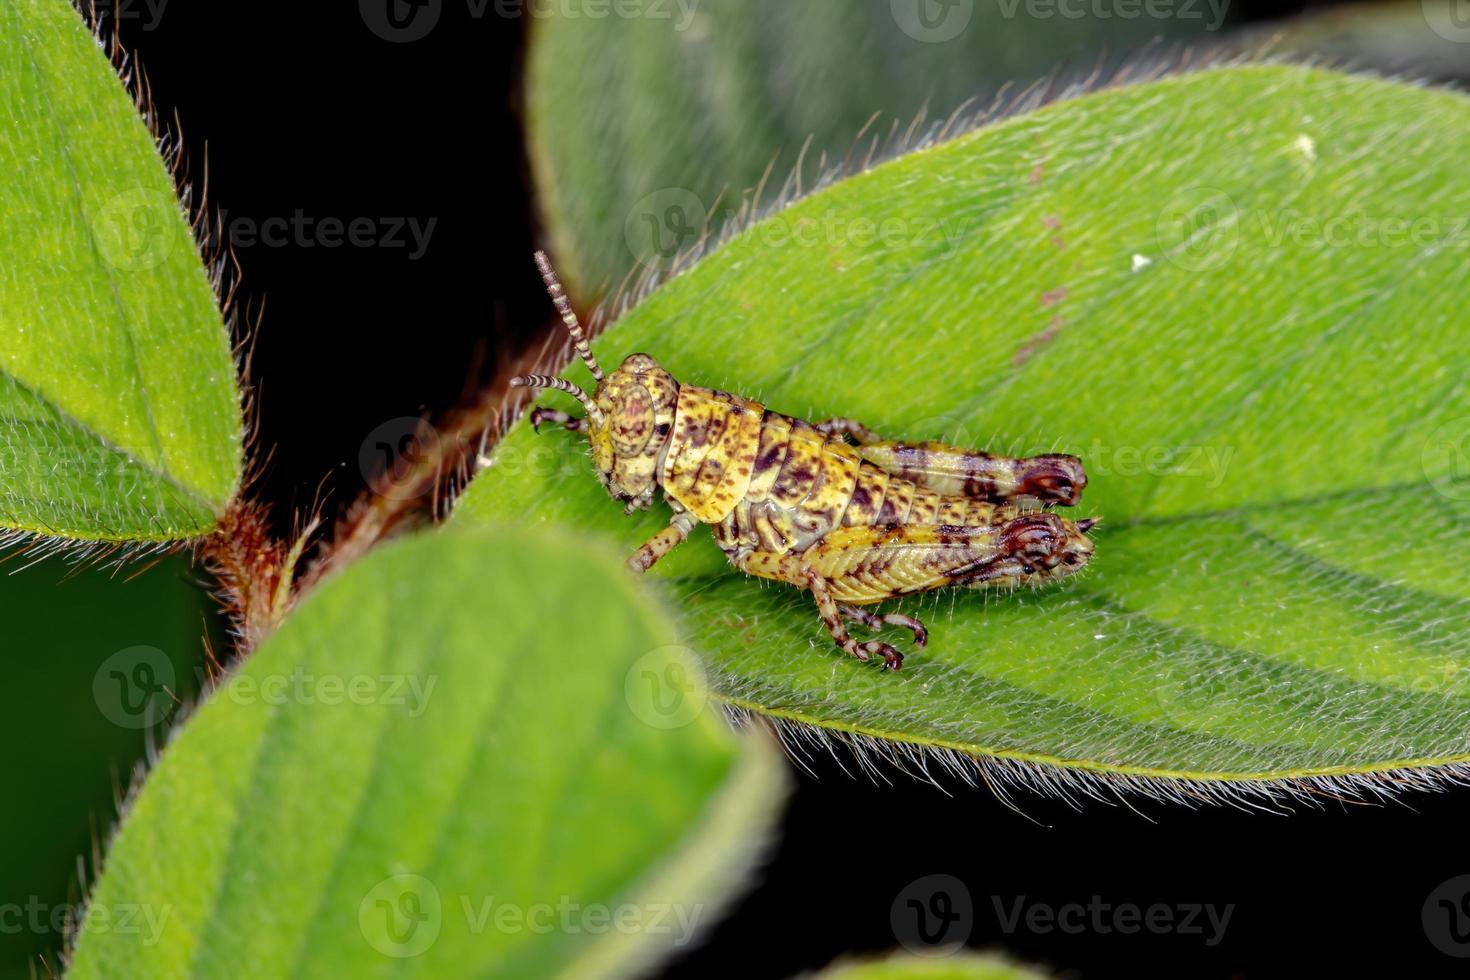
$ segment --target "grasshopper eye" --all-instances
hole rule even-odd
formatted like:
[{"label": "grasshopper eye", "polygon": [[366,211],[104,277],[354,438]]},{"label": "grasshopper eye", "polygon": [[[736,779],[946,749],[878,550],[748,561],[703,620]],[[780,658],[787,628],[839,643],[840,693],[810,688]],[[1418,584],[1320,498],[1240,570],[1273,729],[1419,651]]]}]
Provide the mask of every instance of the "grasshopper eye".
[{"label": "grasshopper eye", "polygon": [[651,437],[655,421],[655,415],[652,397],[643,386],[635,384],[622,393],[615,402],[609,422],[609,434],[614,447],[620,455],[631,456],[642,452]]}]

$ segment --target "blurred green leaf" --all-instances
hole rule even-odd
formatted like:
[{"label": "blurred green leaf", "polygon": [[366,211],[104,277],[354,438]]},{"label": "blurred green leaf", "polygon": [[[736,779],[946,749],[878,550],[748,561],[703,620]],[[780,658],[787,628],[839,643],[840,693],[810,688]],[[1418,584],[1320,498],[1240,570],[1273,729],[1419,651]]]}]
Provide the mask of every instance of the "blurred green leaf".
[{"label": "blurred green leaf", "polygon": [[1129,49],[1159,37],[1192,38],[1221,27],[1223,2],[1159,3],[1129,18],[1051,0],[802,0],[701,0],[697,3],[639,0],[638,15],[594,18],[566,11],[534,21],[527,71],[528,134],[543,216],[566,283],[578,302],[590,304],[623,282],[629,271],[665,268],[699,240],[708,213],[714,230],[743,206],[770,170],[762,202],[769,204],[793,174],[810,184],[828,166],[847,160],[854,165],[908,133],[919,138],[965,104],[980,111],[1005,87],[1014,95],[1040,78],[1057,79],[1121,64]]},{"label": "blurred green leaf", "polygon": [[173,183],[134,104],[92,35],[67,0],[19,0],[0,9],[0,206],[6,220],[0,232],[0,527],[87,540],[168,540],[205,534],[240,486],[242,427],[230,341]]},{"label": "blurred green leaf", "polygon": [[[655,608],[605,555],[549,535],[464,533],[423,536],[382,549],[324,583],[210,700],[171,743],[114,841],[88,911],[70,977],[486,976],[599,975],[622,972],[662,950],[685,942],[735,883],[773,813],[784,769],[764,738],[737,739],[707,701],[693,660]],[[114,924],[121,909],[144,909],[132,934]]]},{"label": "blurred green leaf", "polygon": [[1308,57],[1334,66],[1443,82],[1470,82],[1470,20],[1465,19],[1459,0],[1393,0],[1389,2],[1353,3],[1311,10],[1289,20],[1253,28],[1229,39],[1230,48],[1263,56]]},{"label": "blurred green leaf", "polygon": [[997,956],[962,952],[954,955],[938,956],[925,956],[913,954],[896,954],[883,959],[866,960],[836,965],[816,975],[818,980],[1042,980],[1043,974],[1015,965]]},{"label": "blurred green leaf", "polygon": [[14,560],[0,573],[0,607],[7,611],[3,650],[7,699],[0,715],[0,742],[10,747],[5,768],[9,798],[24,804],[6,807],[0,822],[0,908],[7,910],[0,934],[0,977],[11,980],[47,975],[37,956],[56,970],[68,923],[79,909],[96,844],[116,819],[115,801],[148,746],[161,741],[175,712],[199,691],[207,620],[204,597],[182,559],[170,559],[149,570],[124,576],[103,568],[79,570],[48,562],[21,570]]},{"label": "blurred green leaf", "polygon": [[[1470,566],[1462,559],[1470,508],[1470,360],[1466,360],[1470,192],[1460,162],[1470,150],[1470,102],[1460,95],[1303,68],[1240,66],[1102,92],[1008,120],[839,183],[754,226],[648,297],[593,344],[606,365],[633,351],[650,351],[682,381],[738,391],[805,417],[853,416],[890,437],[937,438],[1009,452],[1068,451],[1082,456],[1092,479],[1080,513],[1105,515],[1092,568],[1064,586],[1012,595],[954,592],[907,602],[932,630],[897,676],[844,657],[828,640],[806,595],[745,580],[702,533],[658,567],[725,700],[760,713],[876,740],[1114,773],[1227,781],[1376,771],[1470,760]],[[616,534],[629,550],[667,522],[661,507],[630,521],[600,489],[574,436],[514,426],[460,504],[458,519],[551,522]]]}]

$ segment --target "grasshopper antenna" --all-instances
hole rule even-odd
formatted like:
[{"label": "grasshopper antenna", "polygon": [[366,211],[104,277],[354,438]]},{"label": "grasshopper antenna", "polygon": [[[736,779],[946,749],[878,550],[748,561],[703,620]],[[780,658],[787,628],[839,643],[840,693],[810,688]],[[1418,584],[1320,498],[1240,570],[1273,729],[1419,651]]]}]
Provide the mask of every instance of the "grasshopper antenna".
[{"label": "grasshopper antenna", "polygon": [[553,389],[563,391],[576,397],[587,411],[589,419],[600,419],[603,414],[591,397],[577,385],[562,378],[533,374],[513,377],[509,382],[512,387],[524,387]]},{"label": "grasshopper antenna", "polygon": [[538,250],[535,254],[535,260],[546,288],[554,304],[573,340],[576,350],[589,369],[595,380],[600,384],[603,380],[603,373],[590,348],[583,331],[545,252]]}]

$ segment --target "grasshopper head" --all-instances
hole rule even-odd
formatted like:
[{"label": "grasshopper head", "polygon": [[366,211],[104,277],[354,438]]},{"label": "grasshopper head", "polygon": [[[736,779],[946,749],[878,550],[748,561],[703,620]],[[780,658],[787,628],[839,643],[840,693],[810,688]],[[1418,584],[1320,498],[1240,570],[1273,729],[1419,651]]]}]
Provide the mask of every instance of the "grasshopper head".
[{"label": "grasshopper head", "polygon": [[618,369],[599,383],[593,399],[597,412],[589,411],[587,431],[596,470],[604,488],[615,498],[628,503],[650,501],[657,483],[657,471],[668,443],[678,396],[678,383],[647,354],[633,354],[626,358]]},{"label": "grasshopper head", "polygon": [[553,388],[575,396],[587,412],[580,428],[587,434],[598,478],[610,495],[633,506],[648,506],[657,485],[657,471],[669,439],[678,395],[678,383],[647,354],[632,354],[615,371],[605,377],[544,253],[536,252],[536,261],[553,301],[572,338],[575,348],[598,384],[591,395],[572,382],[555,376],[525,375],[511,379],[512,386]]}]

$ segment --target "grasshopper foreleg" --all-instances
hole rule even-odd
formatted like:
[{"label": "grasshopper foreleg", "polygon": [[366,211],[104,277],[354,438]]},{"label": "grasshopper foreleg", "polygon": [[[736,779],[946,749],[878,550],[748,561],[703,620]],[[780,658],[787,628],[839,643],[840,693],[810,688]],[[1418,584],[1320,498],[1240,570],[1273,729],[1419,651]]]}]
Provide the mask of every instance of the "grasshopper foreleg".
[{"label": "grasshopper foreleg", "polygon": [[554,424],[561,425],[569,431],[582,433],[586,431],[586,419],[572,416],[567,413],[542,407],[538,407],[531,412],[530,421],[535,431],[539,432],[540,424]]},{"label": "grasshopper foreleg", "polygon": [[640,574],[648,570],[660,559],[684,541],[698,522],[692,515],[684,511],[679,511],[674,514],[669,526],[655,535],[642,545],[627,561],[627,567],[632,571]]}]

